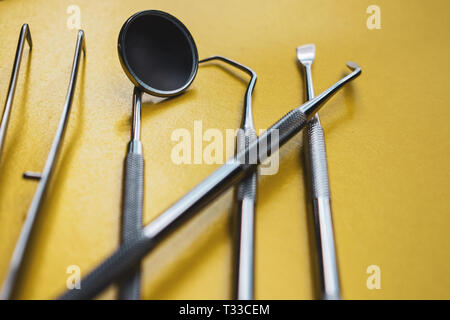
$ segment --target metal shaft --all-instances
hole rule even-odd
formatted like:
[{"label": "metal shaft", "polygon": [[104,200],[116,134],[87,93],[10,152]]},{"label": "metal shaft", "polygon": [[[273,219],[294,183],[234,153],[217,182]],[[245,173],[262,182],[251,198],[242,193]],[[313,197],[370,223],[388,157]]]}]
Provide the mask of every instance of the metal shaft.
[{"label": "metal shaft", "polygon": [[[263,161],[302,129],[306,125],[306,121],[312,117],[328,99],[347,83],[361,74],[361,68],[354,63],[347,63],[353,71],[315,98],[299,107],[292,110],[259,137],[257,141],[253,142],[244,150],[228,161],[149,224],[143,230],[134,240],[122,245],[81,281],[81,289],[67,291],[59,299],[90,299],[94,297],[109,285],[124,275],[137,265],[145,255],[149,253],[153,248],[174,231],[185,221],[193,217],[198,212],[231,186],[239,182],[255,170],[255,166]],[[257,163],[253,165],[245,163],[250,154],[258,154]]]},{"label": "metal shaft", "polygon": [[[234,297],[239,300],[252,300],[254,297],[254,261],[255,215],[257,184],[257,170],[247,177],[237,186],[236,217],[235,262]],[[237,139],[237,148],[238,152],[244,150],[253,142],[256,141],[257,137],[254,125],[252,111],[252,94],[256,83],[257,77],[256,73],[248,67],[237,62],[222,56],[213,56],[199,61],[202,63],[214,60],[219,60],[235,67],[245,72],[251,76],[245,95],[244,104],[244,110],[241,128],[238,132]],[[246,159],[247,163],[256,162],[256,159]]]},{"label": "metal shaft", "polygon": [[[124,166],[124,178],[122,208],[122,245],[134,240],[142,230],[143,207],[144,191],[144,161],[142,149],[142,144],[140,140],[142,99],[142,92],[135,86],[133,96],[132,133]],[[141,293],[141,269],[139,264],[134,269],[125,276],[119,283],[119,299],[124,300],[136,300],[140,299]]]},{"label": "metal shaft", "polygon": [[41,207],[51,178],[56,160],[59,153],[62,142],[67,125],[73,100],[81,55],[82,50],[85,54],[85,47],[84,32],[80,30],[78,33],[76,46],[68,90],[63,110],[54,139],[47,158],[38,186],[28,211],[18,240],[11,259],[6,278],[4,281],[0,298],[3,299],[10,299],[14,291],[19,273],[23,264],[23,261],[36,218]]},{"label": "metal shaft", "polygon": [[[257,184],[257,169],[237,185],[236,217],[237,223],[236,227],[235,264],[235,270],[234,297],[239,300],[252,300],[254,297],[254,261],[255,215]],[[238,152],[244,150],[253,142],[256,141],[257,137],[254,125],[252,111],[252,94],[256,83],[257,77],[256,73],[251,69],[237,62],[222,56],[214,56],[201,60],[200,63],[215,60],[219,60],[231,65],[245,72],[251,76],[245,95],[243,116],[241,130],[238,131],[237,140],[237,148]],[[257,159],[246,159],[248,163],[255,162]]]},{"label": "metal shaft", "polygon": [[142,93],[139,88],[135,87],[133,93],[133,101],[132,124],[132,130],[131,139],[129,147],[129,152],[138,153],[142,153],[142,144],[140,140],[141,132],[141,121],[142,99]]},{"label": "metal shaft", "polygon": [[[320,273],[321,291],[322,299],[329,300],[335,300],[340,299],[340,293],[338,272],[335,249],[332,219],[326,151],[325,146],[324,133],[317,113],[313,118],[308,121],[306,138],[307,136],[308,171],[310,174],[312,199],[315,224]],[[314,99],[314,92],[312,78],[311,63],[304,64],[307,93],[307,100]]]},{"label": "metal shaft", "polygon": [[25,41],[27,41],[29,45],[31,52],[32,48],[32,40],[30,30],[28,24],[24,24],[21,29],[16,52],[12,71],[9,85],[8,92],[2,117],[0,125],[0,156],[2,153],[3,149],[10,116],[16,88],[20,67],[21,62],[23,54],[23,50]]},{"label": "metal shaft", "polygon": [[[235,294],[235,298],[239,300],[254,300],[254,271],[255,227],[255,215],[257,184],[257,169],[242,180],[237,187],[237,218],[236,258],[235,266],[236,264]],[[255,142],[257,138],[254,128],[245,128],[244,124],[244,131],[238,133],[244,136],[240,143],[242,150],[249,147],[251,143]],[[253,163],[248,157],[247,163]]]}]

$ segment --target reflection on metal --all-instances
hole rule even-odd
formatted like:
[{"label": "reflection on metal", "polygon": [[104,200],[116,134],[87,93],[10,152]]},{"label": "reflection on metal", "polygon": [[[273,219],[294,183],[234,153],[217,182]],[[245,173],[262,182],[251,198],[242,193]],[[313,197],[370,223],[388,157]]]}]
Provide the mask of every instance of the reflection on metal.
[{"label": "reflection on metal", "polygon": [[[308,167],[311,183],[311,191],[315,224],[315,229],[319,262],[319,269],[321,288],[321,297],[325,300],[340,300],[340,290],[335,248],[332,218],[327,161],[323,128],[321,126],[318,113],[313,118],[308,121],[306,136],[307,137]],[[311,67],[315,57],[315,44],[309,44],[303,46],[297,47],[297,57],[299,62],[304,66],[306,87],[306,100],[310,100],[314,98],[314,92]]]},{"label": "reflection on metal", "polygon": [[24,44],[26,40],[29,43],[30,51],[32,50],[32,41],[30,29],[28,24],[24,24],[21,29],[18,42],[13,68],[9,85],[8,92],[3,113],[0,125],[0,157],[3,150],[4,145],[10,116],[15,93],[16,86],[22,58],[23,54]]},{"label": "reflection on metal", "polygon": [[[253,300],[254,296],[254,247],[255,227],[254,223],[255,217],[256,196],[257,186],[257,169],[237,186],[237,231],[235,257],[235,269],[234,297],[239,300]],[[245,96],[244,107],[244,112],[241,129],[238,133],[237,140],[237,146],[238,152],[244,149],[257,139],[252,114],[252,94],[256,83],[257,77],[256,73],[251,69],[230,59],[220,56],[213,56],[199,61],[202,63],[215,60],[219,60],[238,68],[251,76]],[[249,164],[251,160],[249,156],[247,160]]]}]

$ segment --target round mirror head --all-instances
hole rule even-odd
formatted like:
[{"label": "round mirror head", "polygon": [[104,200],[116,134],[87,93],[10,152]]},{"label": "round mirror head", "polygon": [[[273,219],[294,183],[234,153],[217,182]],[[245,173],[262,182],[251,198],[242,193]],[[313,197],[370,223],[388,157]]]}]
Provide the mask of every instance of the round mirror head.
[{"label": "round mirror head", "polygon": [[119,57],[123,68],[129,79],[139,88],[145,92],[155,96],[166,97],[176,95],[187,89],[194,79],[198,69],[198,54],[194,40],[187,28],[175,17],[165,12],[154,10],[149,10],[136,13],[127,20],[122,27],[119,35],[118,44]]}]

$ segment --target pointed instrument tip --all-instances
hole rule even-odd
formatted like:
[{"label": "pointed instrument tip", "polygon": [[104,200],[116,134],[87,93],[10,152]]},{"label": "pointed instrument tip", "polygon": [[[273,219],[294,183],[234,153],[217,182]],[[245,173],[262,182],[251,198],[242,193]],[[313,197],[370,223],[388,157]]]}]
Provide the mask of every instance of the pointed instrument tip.
[{"label": "pointed instrument tip", "polygon": [[28,24],[26,23],[22,25],[21,32],[22,33],[24,34],[25,38],[29,45],[31,51],[33,47],[33,44],[31,36],[31,32]]}]

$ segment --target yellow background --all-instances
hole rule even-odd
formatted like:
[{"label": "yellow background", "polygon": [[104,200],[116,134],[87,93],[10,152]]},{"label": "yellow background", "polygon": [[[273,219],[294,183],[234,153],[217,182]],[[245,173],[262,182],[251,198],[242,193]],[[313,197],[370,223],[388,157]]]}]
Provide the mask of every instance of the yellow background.
[{"label": "yellow background", "polygon": [[[68,265],[78,265],[84,275],[117,247],[119,238],[122,166],[129,137],[132,85],[121,69],[116,50],[118,33],[124,21],[135,12],[146,9],[160,9],[175,15],[189,28],[195,38],[201,58],[214,54],[221,54],[250,66],[259,76],[254,95],[254,115],[256,128],[266,128],[290,109],[302,103],[304,81],[296,62],[295,47],[314,42],[318,48],[312,74],[317,94],[338,80],[346,70],[345,61],[352,60],[361,65],[364,74],[328,103],[320,113],[326,136],[332,194],[335,232],[343,299],[450,298],[449,204],[450,108],[449,82],[450,60],[448,1],[383,1],[379,0],[313,1],[174,1],[2,0],[0,4],[0,93],[2,104],[5,98],[20,28],[23,23],[29,23],[34,43],[32,54],[25,51],[5,147],[0,166],[0,279],[4,279],[9,260],[37,183],[20,177],[25,170],[42,170],[65,99],[77,32],[67,28],[67,7],[74,3],[81,8],[81,24],[86,33],[87,57],[81,69],[68,130],[56,173],[34,234],[16,298],[34,299],[53,298],[65,289]],[[191,89],[181,97],[159,103],[147,95],[143,112],[143,141],[146,165],[144,222],[147,223],[213,171],[218,165],[174,165],[170,159],[172,130],[179,128],[193,129],[193,120],[203,120],[203,128],[237,128],[240,124],[246,76],[236,76],[214,66],[201,67]],[[256,299],[310,299],[317,296],[317,280],[311,219],[307,210],[302,159],[302,137],[301,133],[282,149],[279,174],[261,177],[258,195],[256,253]],[[232,250],[228,220],[234,195],[228,192],[145,260],[144,299],[230,299]],[[371,3],[381,7],[381,30],[368,30],[366,9]],[[381,290],[368,290],[366,268],[377,264],[381,269]],[[114,289],[109,289],[100,298],[115,298]]]}]

